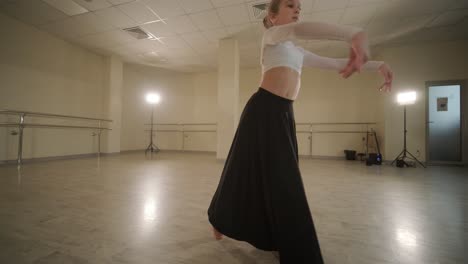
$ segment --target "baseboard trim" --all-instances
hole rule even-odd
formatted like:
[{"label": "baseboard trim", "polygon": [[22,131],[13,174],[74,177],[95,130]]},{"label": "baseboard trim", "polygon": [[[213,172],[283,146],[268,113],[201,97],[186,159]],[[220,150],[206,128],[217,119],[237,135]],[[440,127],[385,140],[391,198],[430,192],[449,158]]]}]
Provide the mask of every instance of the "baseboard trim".
[{"label": "baseboard trim", "polygon": [[330,160],[345,160],[345,157],[337,156],[328,156],[312,155],[313,156],[307,155],[299,155],[299,158],[308,159],[313,159]]}]

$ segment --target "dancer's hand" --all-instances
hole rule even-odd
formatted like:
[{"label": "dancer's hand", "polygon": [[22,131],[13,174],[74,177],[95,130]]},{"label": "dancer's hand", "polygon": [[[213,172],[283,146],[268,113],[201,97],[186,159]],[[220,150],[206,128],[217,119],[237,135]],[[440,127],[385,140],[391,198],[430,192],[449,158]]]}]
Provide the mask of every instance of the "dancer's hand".
[{"label": "dancer's hand", "polygon": [[391,91],[393,78],[393,74],[390,68],[387,64],[383,63],[379,68],[379,72],[384,78],[385,82],[380,87],[380,91],[389,92]]},{"label": "dancer's hand", "polygon": [[347,66],[343,70],[339,71],[343,78],[347,78],[357,71],[360,72],[361,68],[368,60],[367,37],[364,32],[359,32],[352,38],[349,59]]}]

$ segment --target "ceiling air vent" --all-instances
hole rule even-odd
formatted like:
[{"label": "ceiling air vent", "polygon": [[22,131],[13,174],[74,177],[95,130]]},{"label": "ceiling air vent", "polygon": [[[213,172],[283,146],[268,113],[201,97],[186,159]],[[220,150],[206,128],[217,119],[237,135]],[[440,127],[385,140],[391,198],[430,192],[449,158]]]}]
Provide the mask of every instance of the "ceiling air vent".
[{"label": "ceiling air vent", "polygon": [[137,39],[146,39],[155,40],[156,38],[155,36],[150,33],[148,33],[139,27],[130,27],[132,28],[128,28],[122,29],[127,32],[132,36]]},{"label": "ceiling air vent", "polygon": [[262,19],[266,16],[269,3],[269,1],[256,1],[258,2],[253,2],[250,8],[252,17],[256,20],[264,20]]}]

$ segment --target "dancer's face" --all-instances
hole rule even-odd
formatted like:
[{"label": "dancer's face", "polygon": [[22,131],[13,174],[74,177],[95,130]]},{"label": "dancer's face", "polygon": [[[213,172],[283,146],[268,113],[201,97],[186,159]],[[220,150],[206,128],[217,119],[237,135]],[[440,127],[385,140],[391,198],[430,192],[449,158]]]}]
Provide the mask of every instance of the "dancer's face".
[{"label": "dancer's face", "polygon": [[275,25],[282,25],[291,23],[299,21],[299,17],[301,9],[301,4],[299,0],[282,0],[280,6],[278,13],[274,14],[272,13],[269,14],[271,22]]}]

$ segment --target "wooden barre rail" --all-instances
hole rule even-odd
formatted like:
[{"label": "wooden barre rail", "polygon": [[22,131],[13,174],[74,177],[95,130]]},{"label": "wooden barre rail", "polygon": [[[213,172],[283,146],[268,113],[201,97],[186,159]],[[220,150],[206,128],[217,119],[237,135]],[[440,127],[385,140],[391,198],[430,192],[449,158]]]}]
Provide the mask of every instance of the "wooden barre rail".
[{"label": "wooden barre rail", "polygon": [[84,117],[68,115],[63,115],[48,113],[38,112],[22,111],[18,110],[0,109],[0,114],[15,115],[34,116],[38,117],[59,118],[67,118],[76,119],[89,120],[98,121],[113,122],[113,120],[107,119],[100,119],[96,118]]},{"label": "wooden barre rail", "polygon": [[[86,129],[90,129],[107,130],[111,130],[113,129],[102,127],[82,126],[78,126],[58,125],[44,124],[30,123],[23,123],[23,127],[40,128],[69,128]],[[17,123],[0,123],[0,127],[17,127],[20,125]]]}]

